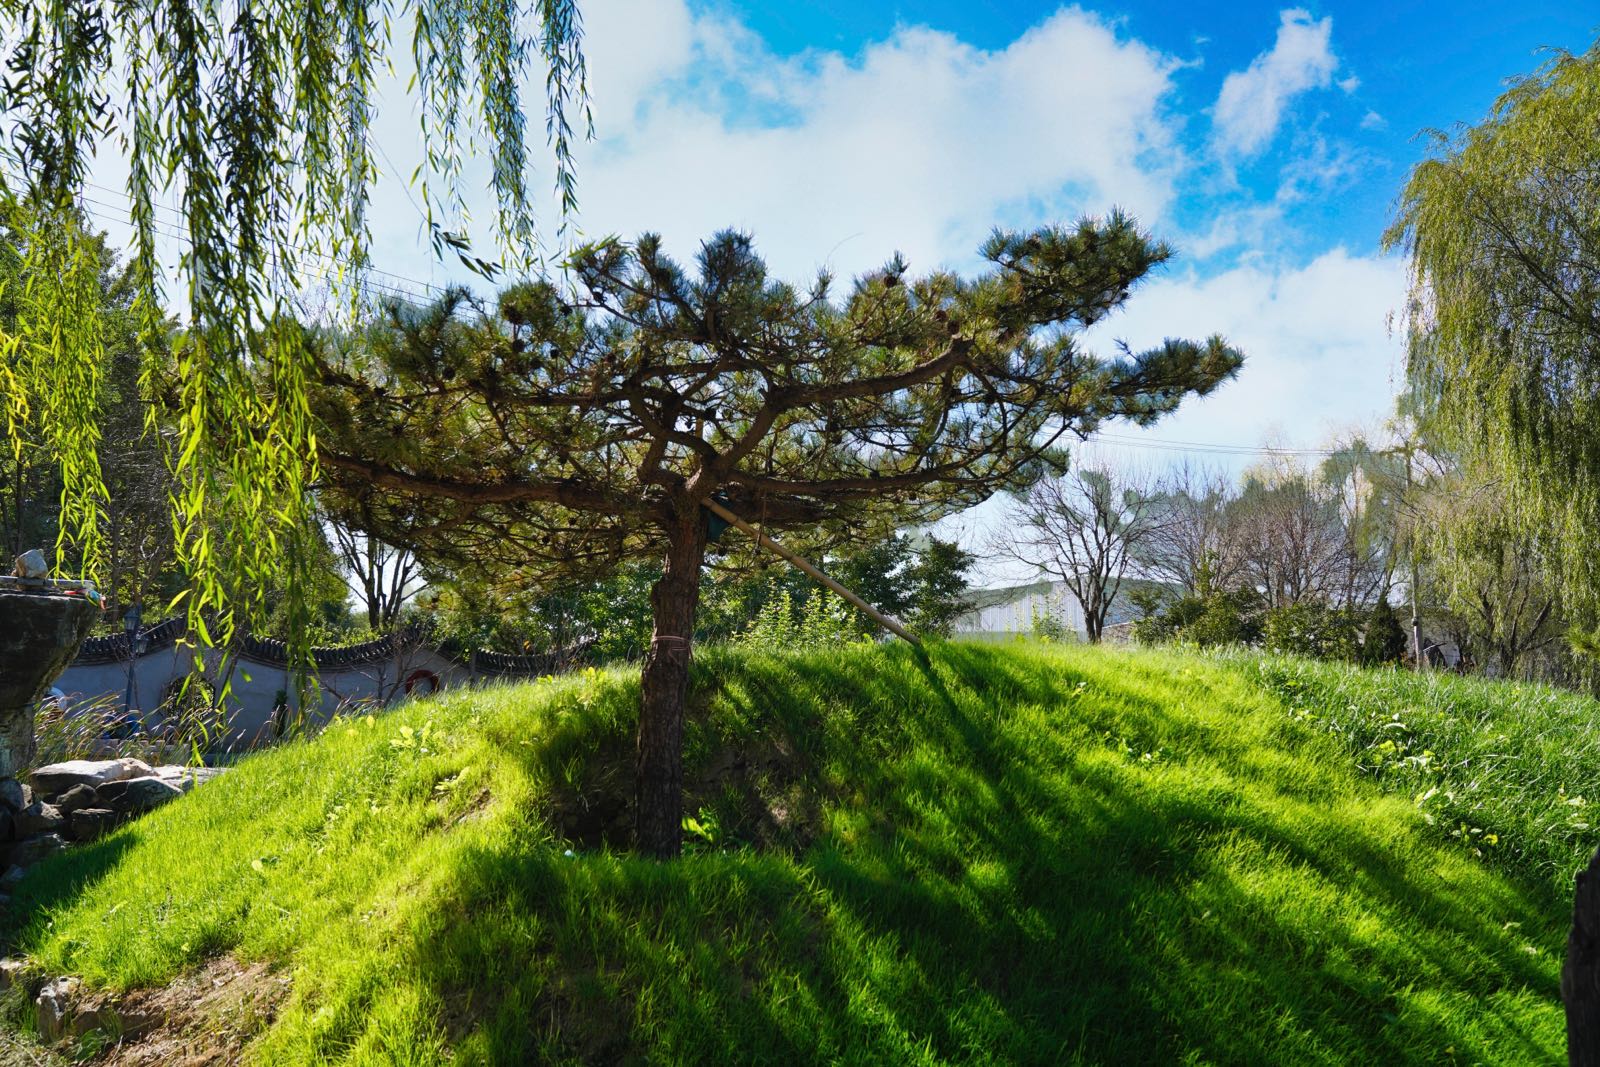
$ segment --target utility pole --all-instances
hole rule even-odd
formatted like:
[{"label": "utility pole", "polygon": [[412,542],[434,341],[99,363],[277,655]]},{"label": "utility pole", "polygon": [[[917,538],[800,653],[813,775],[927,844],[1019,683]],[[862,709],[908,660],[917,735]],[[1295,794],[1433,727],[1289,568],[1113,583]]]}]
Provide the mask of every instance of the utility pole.
[{"label": "utility pole", "polygon": [[[1415,520],[1408,541],[1408,554],[1410,566],[1409,594],[1411,605],[1411,630],[1415,669],[1421,671],[1427,670],[1428,666],[1423,653],[1418,602],[1419,571],[1417,562]],[[1406,467],[1406,494],[1409,501],[1413,487],[1412,466],[1415,444],[1409,439],[1404,444]]]}]

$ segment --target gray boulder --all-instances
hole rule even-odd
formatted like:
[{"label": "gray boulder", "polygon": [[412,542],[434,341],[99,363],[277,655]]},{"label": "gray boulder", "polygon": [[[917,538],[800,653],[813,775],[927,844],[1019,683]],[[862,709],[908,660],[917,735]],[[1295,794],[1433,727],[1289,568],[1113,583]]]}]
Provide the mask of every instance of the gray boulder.
[{"label": "gray boulder", "polygon": [[15,844],[9,857],[10,863],[17,867],[26,868],[52,855],[58,854],[66,849],[67,845],[64,839],[55,833],[47,833],[28,838]]},{"label": "gray boulder", "polygon": [[68,817],[77,810],[96,806],[98,799],[96,791],[93,787],[86,784],[81,784],[71,788],[55,799],[54,805],[63,815]]},{"label": "gray boulder", "polygon": [[76,786],[85,784],[97,790],[104,784],[152,775],[152,767],[138,759],[125,758],[104,760],[72,760],[35,769],[29,776],[35,789],[50,798],[64,793]]},{"label": "gray boulder", "polygon": [[117,812],[104,808],[83,808],[73,812],[69,820],[71,836],[78,842],[87,842],[96,840],[108,833],[122,821]]},{"label": "gray boulder", "polygon": [[12,811],[18,811],[33,802],[32,789],[12,777],[0,778],[0,807]]},{"label": "gray boulder", "polygon": [[153,775],[110,782],[96,788],[99,803],[103,806],[126,815],[142,814],[183,795],[183,790],[165,779]]},{"label": "gray boulder", "polygon": [[59,592],[46,587],[36,591],[19,591],[0,586],[0,776],[17,776],[32,760],[35,751],[33,702],[42,688],[71,662],[101,613],[97,603],[81,593]]},{"label": "gray boulder", "polygon": [[51,834],[60,832],[65,826],[66,819],[55,806],[39,801],[35,801],[14,816],[15,836],[23,839],[36,834]]},{"label": "gray boulder", "polygon": [[71,1000],[80,985],[80,980],[74,977],[61,977],[45,983],[35,999],[37,1031],[44,1043],[52,1043],[64,1036],[71,1013]]}]

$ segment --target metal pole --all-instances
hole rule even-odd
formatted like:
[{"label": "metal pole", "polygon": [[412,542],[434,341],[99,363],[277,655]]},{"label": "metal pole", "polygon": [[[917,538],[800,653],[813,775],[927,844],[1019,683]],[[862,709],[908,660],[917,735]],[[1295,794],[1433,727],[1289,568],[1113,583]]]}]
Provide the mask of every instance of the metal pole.
[{"label": "metal pole", "polygon": [[880,612],[851,591],[827,576],[807,560],[785,548],[714,500],[708,499],[703,503],[710,511],[753,538],[758,546],[768,549],[849,602],[881,626],[913,645],[920,645],[919,638],[896,621]]},{"label": "metal pole", "polygon": [[[1422,646],[1418,600],[1419,573],[1417,564],[1415,519],[1414,519],[1408,549],[1411,575],[1410,588],[1412,640],[1415,658],[1414,670],[1423,671],[1428,669]],[[1412,463],[1414,446],[1409,440],[1406,444],[1406,495],[1409,500],[1413,486]]]},{"label": "metal pole", "polygon": [[127,676],[127,685],[125,693],[124,708],[125,718],[132,715],[132,705],[134,697],[135,677],[135,670],[137,655],[134,638],[129,635],[129,654]]}]

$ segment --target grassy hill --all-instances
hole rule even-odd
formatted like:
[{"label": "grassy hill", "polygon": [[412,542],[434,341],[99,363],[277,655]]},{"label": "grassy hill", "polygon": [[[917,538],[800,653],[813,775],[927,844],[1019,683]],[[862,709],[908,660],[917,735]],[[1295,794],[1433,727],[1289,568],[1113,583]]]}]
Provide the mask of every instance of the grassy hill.
[{"label": "grassy hill", "polygon": [[[628,858],[609,848],[625,818],[637,680],[605,672],[504,689],[448,693],[248,759],[229,775],[99,843],[37,868],[14,896],[12,942],[56,973],[111,990],[204,980],[220,964],[276,978],[275,989],[209,1031],[268,1063],[787,1062],[1558,1063],[1565,1040],[1557,988],[1570,874],[1593,839],[1569,800],[1600,773],[1587,729],[1597,705],[1535,689],[1427,680],[1280,661],[1052,646],[947,644],[920,655],[900,645],[781,656],[723,649],[697,653],[695,709],[688,733],[694,854],[668,865]],[[1545,817],[1559,804],[1564,836],[1551,841]],[[1550,758],[1560,773],[1523,775]]]}]

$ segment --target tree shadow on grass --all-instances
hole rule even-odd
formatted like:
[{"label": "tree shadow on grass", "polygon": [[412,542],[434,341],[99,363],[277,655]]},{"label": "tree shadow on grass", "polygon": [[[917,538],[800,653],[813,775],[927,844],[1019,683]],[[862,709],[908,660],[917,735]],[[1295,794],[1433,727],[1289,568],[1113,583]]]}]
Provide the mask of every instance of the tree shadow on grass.
[{"label": "tree shadow on grass", "polygon": [[[949,645],[920,660],[911,654],[719,661],[714,713],[690,728],[715,732],[690,743],[702,756],[740,738],[810,756],[793,767],[825,811],[814,842],[802,851],[725,850],[664,865],[603,852],[571,859],[541,846],[467,853],[416,950],[425,996],[440,1008],[463,1061],[1032,1062],[1535,1062],[1558,1059],[1561,1024],[1553,959],[1563,917],[1520,885],[1440,848],[1378,800],[1364,819],[1321,808],[1315,788],[1304,797],[1263,786],[1245,746],[1213,723],[1189,722],[1159,697],[1182,683],[1113,665],[1093,672],[1027,670],[995,650]],[[1095,728],[1108,701],[1184,752],[1148,763],[1101,738]]]}]

